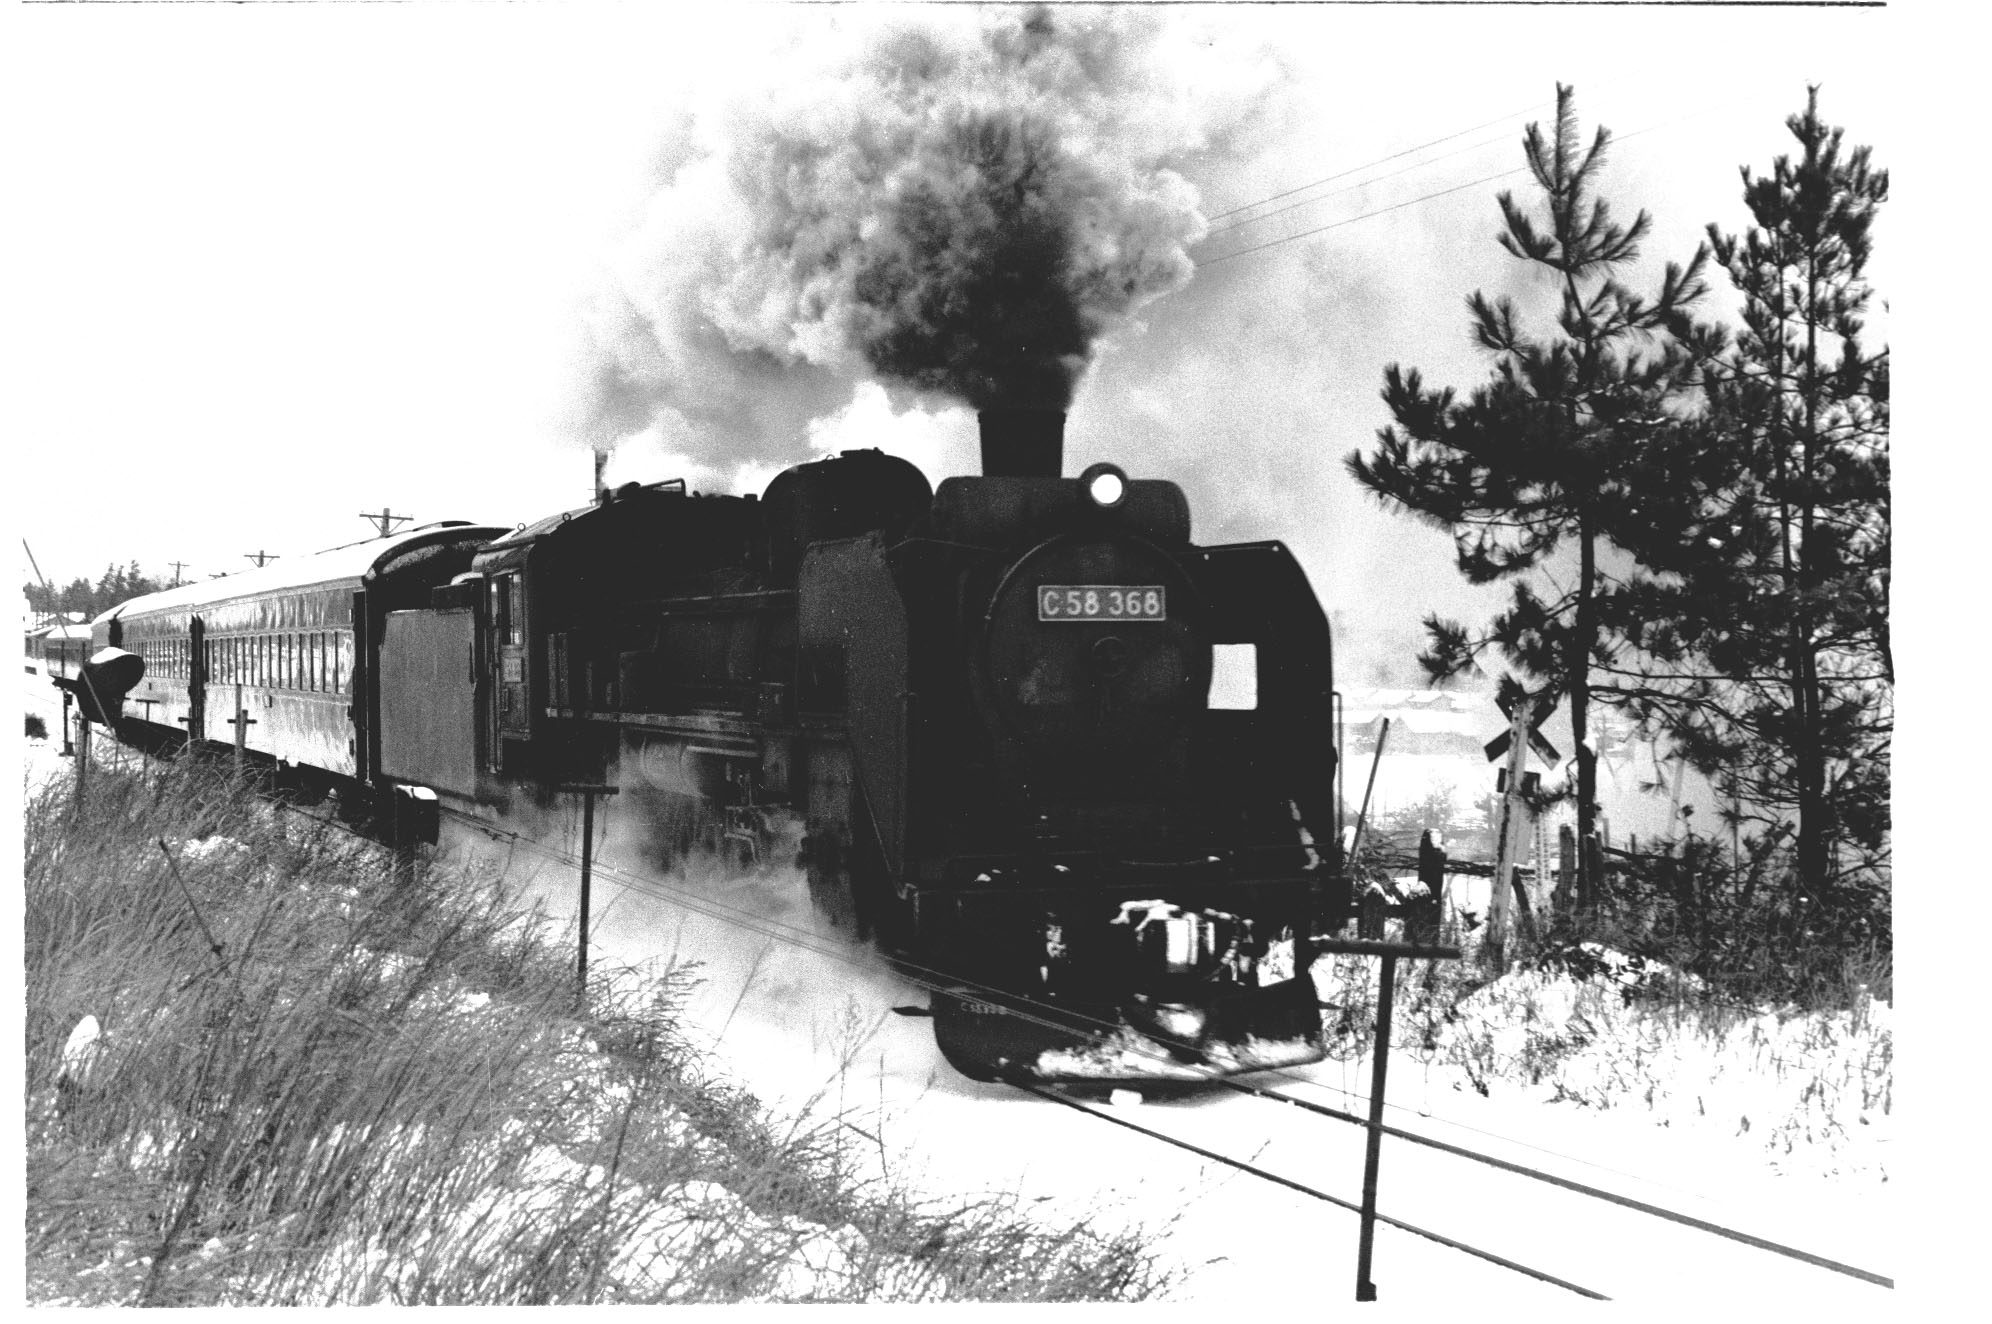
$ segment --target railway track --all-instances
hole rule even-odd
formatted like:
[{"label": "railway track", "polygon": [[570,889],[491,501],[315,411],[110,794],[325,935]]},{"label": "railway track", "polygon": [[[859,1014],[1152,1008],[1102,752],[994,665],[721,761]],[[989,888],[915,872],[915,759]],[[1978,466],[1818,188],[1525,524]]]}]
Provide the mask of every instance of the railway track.
[{"label": "railway track", "polygon": [[[1874,1287],[1893,1289],[1893,1278],[1849,1262],[1607,1188],[1402,1127],[1383,1124],[1382,1135],[1461,1164],[1469,1164],[1663,1224]],[[655,876],[596,859],[594,873],[624,889],[853,968],[877,968],[875,955]],[[1261,1162],[1161,1127],[1131,1120],[1122,1109],[1103,1108],[1071,1092],[1028,1083],[1014,1083],[1015,1091],[1234,1171],[1298,1197],[1350,1211],[1359,1209],[1353,1200],[1332,1193],[1327,1183]],[[1269,1071],[1251,1081],[1211,1077],[1208,1089],[1342,1125],[1333,1129],[1354,1136],[1369,1125],[1368,1119],[1296,1094],[1321,1085],[1288,1071]],[[1582,1272],[1558,1273],[1525,1259],[1379,1211],[1378,1223],[1506,1271],[1591,1299],[1612,1299],[1584,1282]],[[481,818],[447,810],[450,821],[519,852],[565,868],[580,868],[579,855]],[[938,972],[899,962],[898,975],[927,991],[960,990],[961,982]],[[351,826],[288,805],[287,810],[347,832]]]},{"label": "railway track", "polygon": [[[1460,1163],[1470,1164],[1768,1256],[1880,1288],[1894,1288],[1894,1278],[1841,1259],[1575,1178],[1385,1123],[1382,1135]],[[871,967],[877,959],[871,953],[826,939],[811,930],[749,911],[666,880],[595,860],[595,873],[626,889],[855,968]],[[1121,1110],[1097,1107],[1068,1091],[1016,1082],[1012,1088],[1316,1201],[1352,1211],[1359,1206],[1315,1183],[1119,1115]],[[1290,1071],[1273,1070],[1258,1076],[1263,1083],[1211,1076],[1208,1088],[1344,1125],[1353,1134],[1368,1127],[1368,1119],[1292,1093],[1316,1084]],[[1380,1212],[1378,1222],[1507,1270],[1591,1299],[1609,1299],[1603,1292],[1519,1258]],[[579,869],[578,855],[471,816],[451,813],[457,823],[552,863]],[[930,992],[962,990],[962,981],[935,970],[895,961],[898,975]]]}]

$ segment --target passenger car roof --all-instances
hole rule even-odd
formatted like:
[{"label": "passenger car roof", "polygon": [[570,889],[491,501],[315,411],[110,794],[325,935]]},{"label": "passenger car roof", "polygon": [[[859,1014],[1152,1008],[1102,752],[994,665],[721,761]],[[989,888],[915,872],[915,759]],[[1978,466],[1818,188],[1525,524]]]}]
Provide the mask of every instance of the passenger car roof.
[{"label": "passenger car roof", "polygon": [[159,611],[184,610],[257,597],[272,593],[343,582],[365,584],[379,565],[408,550],[480,531],[492,538],[504,531],[495,526],[478,526],[466,521],[441,521],[398,533],[303,556],[281,558],[263,566],[218,578],[194,582],[128,600],[101,613],[92,624],[104,624],[114,619]]}]

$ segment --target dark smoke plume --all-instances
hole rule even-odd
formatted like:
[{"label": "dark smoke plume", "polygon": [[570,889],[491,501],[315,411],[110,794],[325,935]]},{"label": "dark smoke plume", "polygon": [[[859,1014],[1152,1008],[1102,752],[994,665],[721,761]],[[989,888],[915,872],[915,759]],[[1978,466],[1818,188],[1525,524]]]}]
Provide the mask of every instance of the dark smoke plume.
[{"label": "dark smoke plume", "polygon": [[1205,229],[1194,192],[1172,165],[1210,140],[1155,55],[1164,29],[1144,16],[1007,11],[864,32],[826,55],[824,40],[770,64],[768,81],[697,117],[692,150],[653,201],[646,224],[620,265],[620,288],[599,320],[582,432],[596,446],[656,426],[667,446],[698,457],[777,460],[801,453],[808,422],[839,410],[867,377],[919,399],[972,405],[1067,406],[1098,347],[1149,301],[1186,283],[1193,269],[1185,250]]}]

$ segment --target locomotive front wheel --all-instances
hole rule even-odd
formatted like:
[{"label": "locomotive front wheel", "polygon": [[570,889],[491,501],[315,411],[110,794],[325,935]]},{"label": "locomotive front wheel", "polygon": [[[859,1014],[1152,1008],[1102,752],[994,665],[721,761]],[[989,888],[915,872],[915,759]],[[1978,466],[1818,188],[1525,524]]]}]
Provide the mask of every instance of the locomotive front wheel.
[{"label": "locomotive front wheel", "polygon": [[935,990],[931,996],[936,1044],[944,1059],[958,1073],[980,1083],[995,1083],[1005,1078],[997,1058],[1001,1050],[983,1031],[984,1021],[977,1001],[964,990]]}]

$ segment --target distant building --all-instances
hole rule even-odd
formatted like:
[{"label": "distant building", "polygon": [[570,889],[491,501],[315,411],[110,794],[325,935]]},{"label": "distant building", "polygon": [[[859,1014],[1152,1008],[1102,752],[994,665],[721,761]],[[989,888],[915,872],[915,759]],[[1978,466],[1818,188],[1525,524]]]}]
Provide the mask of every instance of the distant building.
[{"label": "distant building", "polygon": [[1470,690],[1359,688],[1343,692],[1344,792],[1351,814],[1359,810],[1374,767],[1375,781],[1370,793],[1370,820],[1415,828],[1432,828],[1452,836],[1486,830],[1494,776],[1483,751],[1486,743],[1507,728],[1489,687]]},{"label": "distant building", "polygon": [[[1495,703],[1492,684],[1457,689],[1353,688],[1343,692],[1343,789],[1349,815],[1357,813],[1374,764],[1375,782],[1370,801],[1371,823],[1390,829],[1443,831],[1462,855],[1491,855],[1493,826],[1498,822],[1497,763],[1488,760],[1484,746],[1507,731],[1509,722]],[[1598,753],[1598,797],[1603,821],[1614,845],[1676,835],[1689,826],[1704,834],[1714,828],[1712,798],[1705,780],[1670,757],[1663,747],[1641,737],[1621,712],[1594,704],[1592,730]],[[1531,755],[1529,765],[1550,788],[1575,775],[1566,719],[1561,713],[1544,729],[1563,757],[1552,769]],[[1576,823],[1575,804],[1567,801],[1554,807],[1531,827],[1553,849],[1557,826]],[[1698,811],[1691,821],[1682,819],[1682,808]]]},{"label": "distant building", "polygon": [[87,657],[91,638],[91,627],[86,623],[53,623],[25,631],[26,670],[29,674],[74,676]]}]

